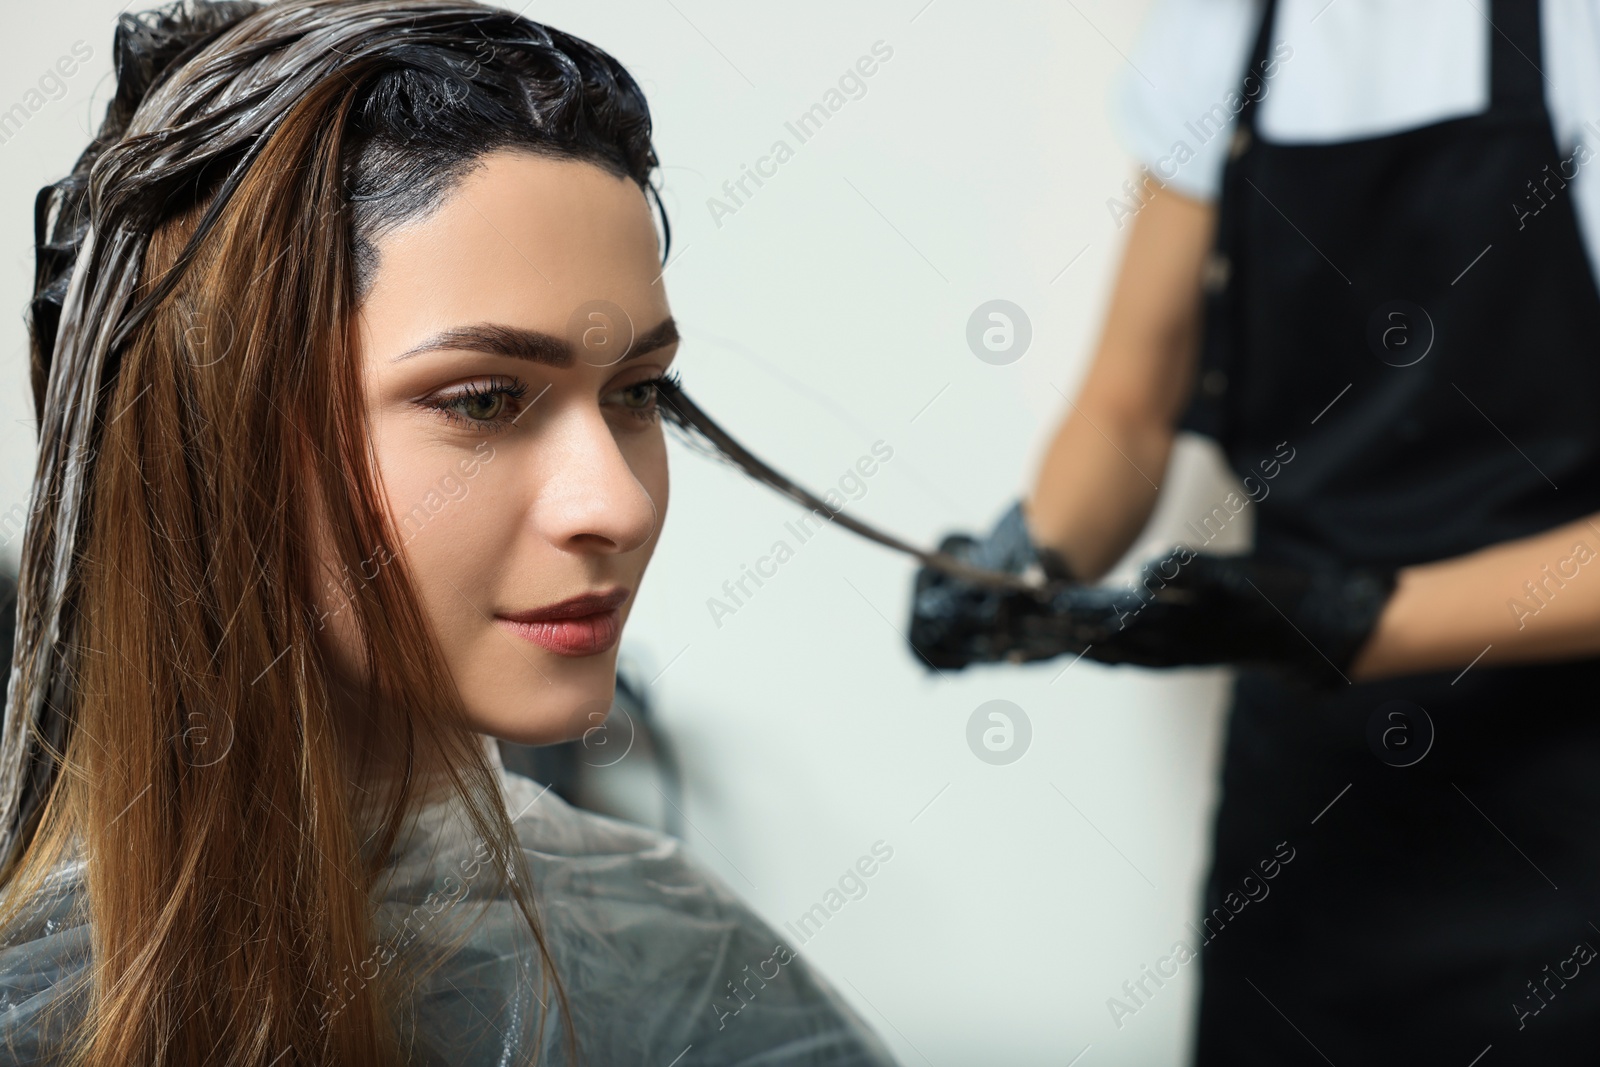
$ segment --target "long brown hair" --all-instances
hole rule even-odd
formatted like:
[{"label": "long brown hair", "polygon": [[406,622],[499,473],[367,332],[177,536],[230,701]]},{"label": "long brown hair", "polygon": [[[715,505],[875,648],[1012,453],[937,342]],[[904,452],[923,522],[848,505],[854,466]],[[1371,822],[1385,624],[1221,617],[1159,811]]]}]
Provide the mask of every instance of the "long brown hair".
[{"label": "long brown hair", "polygon": [[[655,160],[643,95],[617,62],[583,41],[469,0],[294,0],[272,5],[192,2],[122,19],[117,36],[118,91],[99,134],[67,179],[42,191],[37,207],[39,264],[30,324],[40,457],[19,582],[18,633],[0,763],[1,931],[17,922],[30,895],[69,849],[80,850],[93,949],[76,1063],[384,1065],[404,1058],[406,994],[450,954],[445,940],[373,975],[372,894],[419,798],[416,765],[439,766],[491,859],[474,895],[514,901],[539,952],[526,988],[559,1010],[571,1048],[572,1022],[540,931],[528,874],[492,766],[467,725],[444,661],[410,584],[369,453],[351,318],[371,274],[373,236],[433,203],[476,155],[504,143],[590,160],[647,185]],[[358,632],[368,684],[360,694],[339,693],[314,601],[325,578],[312,518],[351,581],[339,583]],[[398,736],[406,773],[380,774],[362,740]]]}]

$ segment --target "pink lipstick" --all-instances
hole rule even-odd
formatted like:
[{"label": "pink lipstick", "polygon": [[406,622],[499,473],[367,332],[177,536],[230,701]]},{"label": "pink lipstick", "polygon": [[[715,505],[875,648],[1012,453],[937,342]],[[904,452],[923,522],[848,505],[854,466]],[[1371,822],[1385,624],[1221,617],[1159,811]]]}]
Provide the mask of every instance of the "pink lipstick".
[{"label": "pink lipstick", "polygon": [[505,629],[555,654],[576,657],[594,655],[609,650],[617,641],[621,628],[619,607],[630,595],[629,590],[619,587],[606,592],[586,594],[541,608],[521,612],[497,614],[495,621]]}]

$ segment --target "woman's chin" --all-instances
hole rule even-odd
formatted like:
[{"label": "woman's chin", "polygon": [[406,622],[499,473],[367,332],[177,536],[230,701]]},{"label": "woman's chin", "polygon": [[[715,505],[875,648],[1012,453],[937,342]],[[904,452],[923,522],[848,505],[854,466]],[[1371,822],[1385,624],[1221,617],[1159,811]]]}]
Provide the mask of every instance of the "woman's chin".
[{"label": "woman's chin", "polygon": [[562,697],[548,692],[517,708],[504,710],[490,721],[479,720],[474,724],[476,729],[506,742],[533,746],[554,744],[581,739],[603,726],[614,702],[614,681],[602,691],[571,694]]}]

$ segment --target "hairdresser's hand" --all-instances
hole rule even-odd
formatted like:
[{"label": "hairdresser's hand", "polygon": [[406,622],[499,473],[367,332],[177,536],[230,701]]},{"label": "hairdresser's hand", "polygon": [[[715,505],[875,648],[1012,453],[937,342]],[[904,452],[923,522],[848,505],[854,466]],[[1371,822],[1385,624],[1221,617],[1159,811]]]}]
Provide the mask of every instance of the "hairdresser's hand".
[{"label": "hairdresser's hand", "polygon": [[1057,590],[1048,606],[1020,621],[1018,644],[1036,648],[1053,640],[1062,652],[1079,652],[1097,661],[1158,667],[1227,664],[1273,669],[1324,687],[1347,683],[1349,667],[1371,634],[1395,584],[1393,571],[1339,566],[1305,568],[1242,557],[1197,555],[1182,547],[1167,557],[1146,563],[1135,586],[1091,588],[1071,587]]},{"label": "hairdresser's hand", "polygon": [[[926,565],[917,571],[908,639],[913,650],[924,664],[938,669],[959,669],[975,662],[1022,661],[1060,654],[1048,635],[1043,646],[1031,647],[1019,642],[1022,619],[1047,609],[1049,588],[1040,593],[1014,592],[978,585]],[[1021,500],[1013,503],[982,541],[961,533],[948,534],[938,545],[940,551],[984,569],[1019,575],[1036,572],[1050,583],[1063,584],[1073,581],[1070,569],[1059,553],[1034,543],[1028,532]]]}]

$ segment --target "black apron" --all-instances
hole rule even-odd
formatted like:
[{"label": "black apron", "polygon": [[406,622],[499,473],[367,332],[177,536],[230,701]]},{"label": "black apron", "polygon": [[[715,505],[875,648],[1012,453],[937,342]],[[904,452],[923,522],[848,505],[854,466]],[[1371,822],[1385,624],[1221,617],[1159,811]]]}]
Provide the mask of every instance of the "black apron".
[{"label": "black apron", "polygon": [[[1491,102],[1487,112],[1381,137],[1334,144],[1275,145],[1260,138],[1254,118],[1275,4],[1266,3],[1219,198],[1217,248],[1209,265],[1199,385],[1182,425],[1216,438],[1248,490],[1255,485],[1256,552],[1264,557],[1405,565],[1451,557],[1600,512],[1600,300],[1566,186],[1584,159],[1556,147],[1544,101],[1538,3],[1520,0],[1490,3]],[[1196,1058],[1201,1067],[1303,1064],[1572,1064],[1600,1058],[1600,919],[1600,659],[1550,665],[1459,670],[1345,687],[1328,697],[1248,671],[1235,681],[1203,918],[1190,940],[1204,943]],[[1548,562],[1567,582],[1600,583],[1600,560],[1583,566],[1561,553]],[[1589,552],[1600,552],[1598,532],[1582,535]],[[1553,597],[1564,587],[1529,573]]]}]

